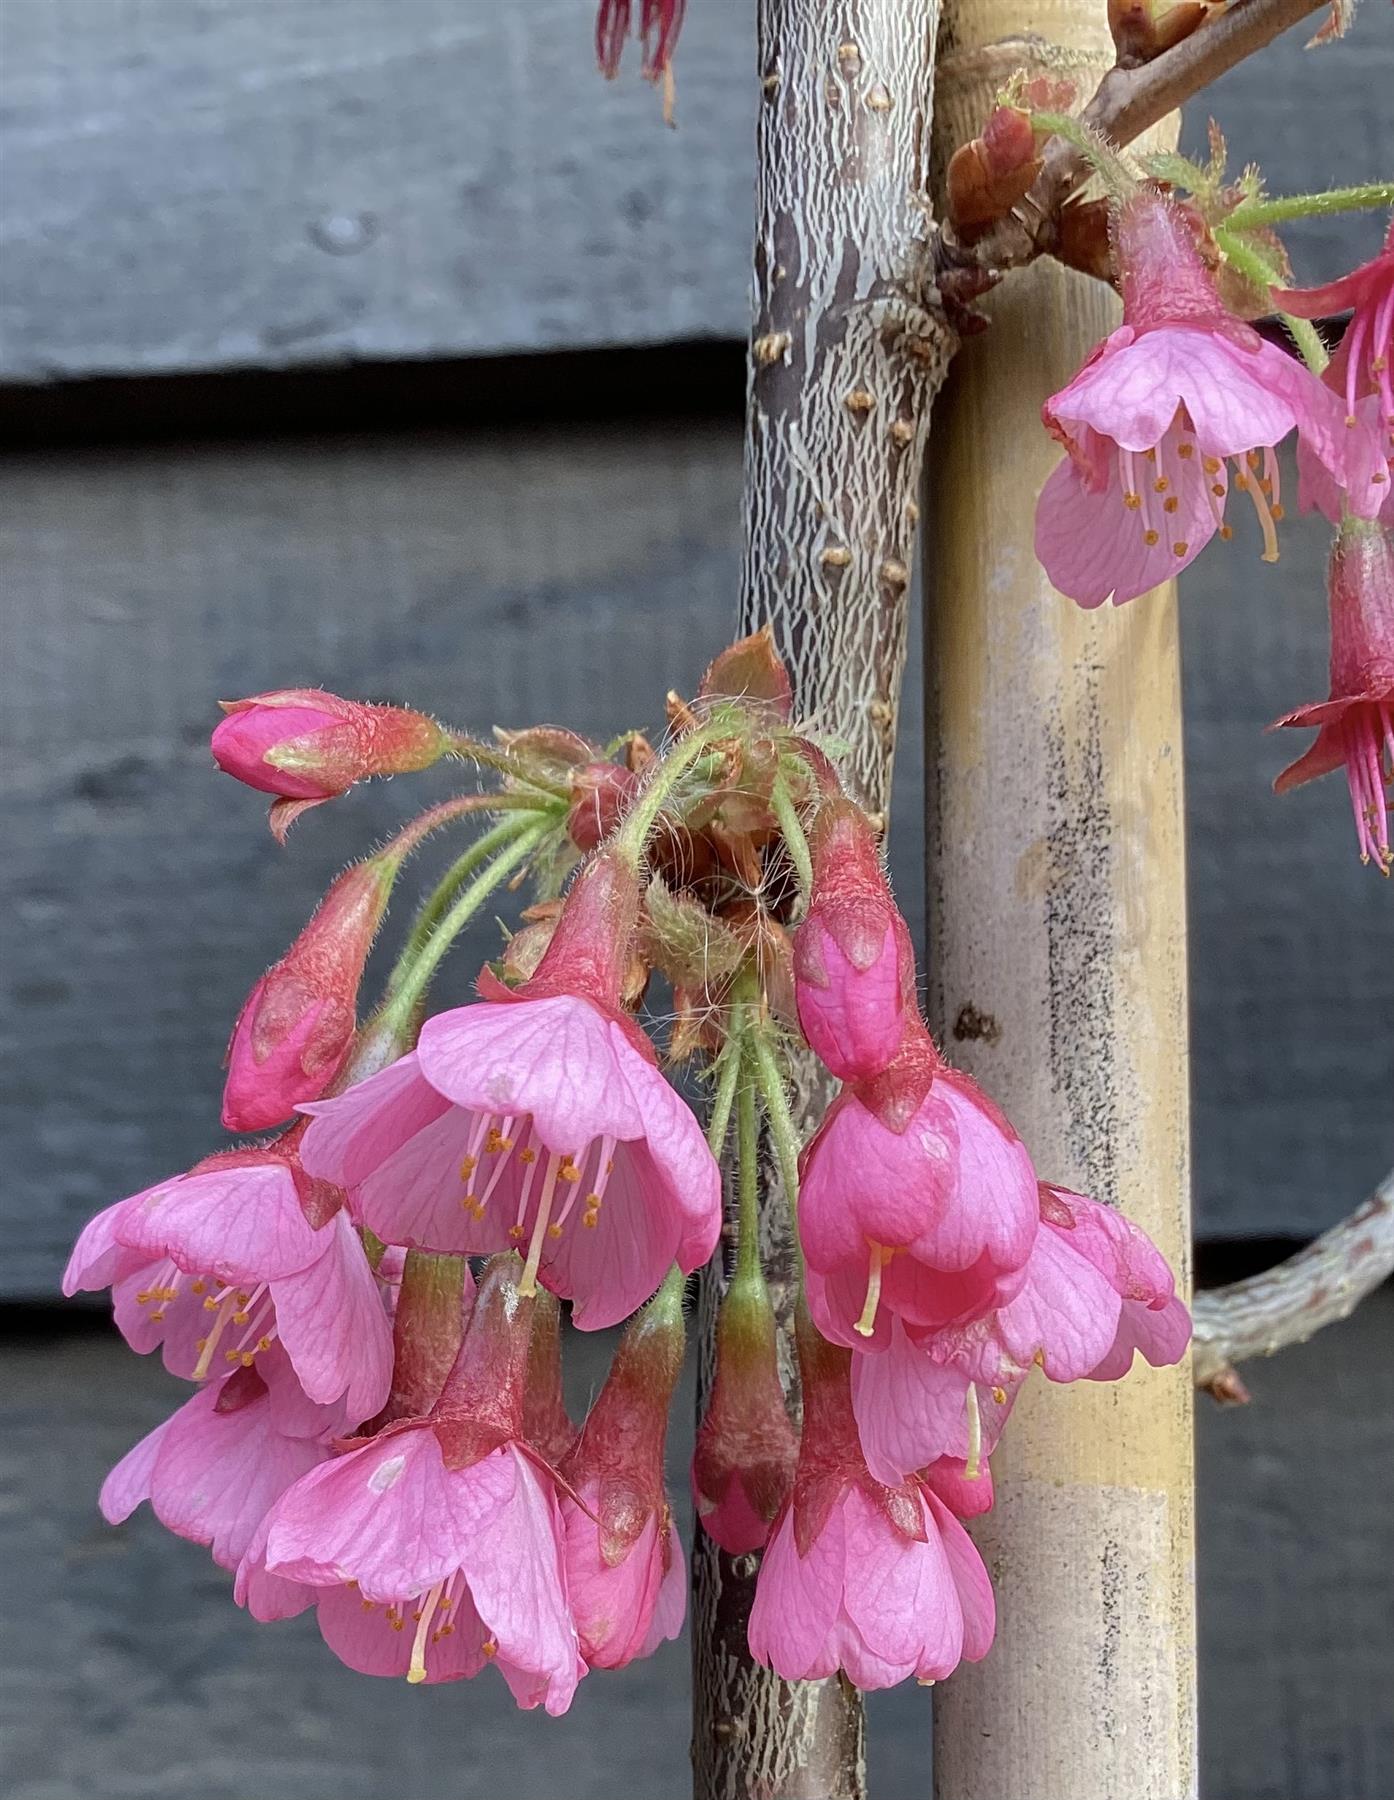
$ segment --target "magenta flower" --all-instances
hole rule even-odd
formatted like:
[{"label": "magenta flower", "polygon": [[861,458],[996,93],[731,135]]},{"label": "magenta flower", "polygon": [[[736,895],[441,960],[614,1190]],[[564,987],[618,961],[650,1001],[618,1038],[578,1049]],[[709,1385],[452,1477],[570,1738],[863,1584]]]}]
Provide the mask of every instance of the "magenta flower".
[{"label": "magenta flower", "polygon": [[849,1347],[885,1351],[895,1318],[923,1331],[975,1318],[1014,1293],[1038,1232],[1037,1182],[1029,1157],[1010,1125],[970,1079],[945,1065],[916,1017],[907,1026],[897,1059],[877,1079],[843,1089],[801,1158],[799,1231],[809,1271],[808,1298],[813,1317],[825,1337]]},{"label": "magenta flower", "polygon": [[449,735],[427,716],[399,708],[355,702],[321,690],[288,688],[222,704],[227,716],[212,733],[211,748],[217,766],[247,785],[276,796],[271,812],[272,830],[281,840],[300,813],[348,791],[355,783],[370,776],[412,772],[433,765],[449,749]]},{"label": "magenta flower", "polygon": [[1285,311],[1311,320],[1352,309],[1350,324],[1324,378],[1343,398],[1347,430],[1368,440],[1368,452],[1353,451],[1363,478],[1352,482],[1343,494],[1319,462],[1302,468],[1304,501],[1308,494],[1334,524],[1340,525],[1344,509],[1364,518],[1378,517],[1394,525],[1394,344],[1394,227],[1391,223],[1379,254],[1335,282],[1308,289],[1275,290],[1274,299]]},{"label": "magenta flower", "polygon": [[173,1533],[209,1547],[217,1564],[236,1569],[272,1504],[301,1476],[331,1455],[330,1443],[349,1423],[342,1404],[323,1408],[306,1399],[282,1351],[275,1345],[251,1367],[241,1367],[204,1387],[131,1450],[111,1471],[101,1489],[100,1508],[110,1524],[122,1523],[142,1501],[149,1501],[158,1519]]},{"label": "magenta flower", "polygon": [[187,1173],[128,1197],[95,1217],[81,1233],[63,1277],[64,1294],[112,1286],[116,1323],[131,1348],[146,1354],[160,1344],[170,1373],[198,1380],[227,1365],[250,1366],[279,1340],[308,1398],[324,1406],[341,1400],[354,1423],[374,1415],[388,1396],[391,1378],[391,1332],[375,1278],[337,1191],[309,1177],[298,1162],[297,1127],[273,1144],[212,1155]]},{"label": "magenta flower", "polygon": [[963,1660],[980,1660],[990,1648],[996,1623],[991,1584],[978,1553],[958,1521],[928,1483],[916,1477],[890,1487],[874,1481],[861,1457],[848,1394],[848,1353],[820,1342],[804,1320],[799,1335],[806,1411],[793,1499],[777,1522],[759,1572],[748,1632],[752,1656],[788,1680],[820,1679],[841,1670],[860,1689],[887,1688],[913,1675],[922,1682],[944,1678]]},{"label": "magenta flower", "polygon": [[568,1595],[583,1657],[590,1668],[615,1668],[646,1655],[680,1631],[685,1610],[686,1572],[664,1485],[663,1459],[668,1413],[684,1355],[681,1286],[670,1282],[625,1332],[606,1381],[587,1418],[580,1437],[560,1470],[567,1489],[561,1500]]},{"label": "magenta flower", "polygon": [[1282,727],[1317,727],[1317,741],[1275,780],[1275,790],[1281,793],[1344,766],[1352,802],[1361,857],[1388,875],[1394,862],[1389,833],[1389,790],[1394,781],[1394,535],[1377,524],[1348,520],[1336,537],[1329,564],[1328,585],[1331,628],[1330,695],[1326,701],[1302,706],[1276,722]]},{"label": "magenta flower", "polygon": [[485,1253],[516,1246],[527,1255],[522,1292],[530,1294],[539,1276],[554,1293],[575,1301],[574,1321],[585,1330],[612,1325],[649,1299],[674,1261],[686,1274],[709,1259],[720,1229],[720,1177],[697,1120],[657,1069],[650,1043],[618,1006],[619,981],[638,904],[632,876],[603,855],[590,865],[568,901],[537,974],[518,991],[481,979],[485,1001],[428,1019],[415,1052],[339,1097],[303,1108],[314,1117],[305,1140],[306,1168],[349,1189],[357,1216],[385,1241],[443,1251]]},{"label": "magenta flower", "polygon": [[844,1081],[879,1075],[895,1054],[901,1041],[905,1007],[914,1003],[914,964],[908,931],[889,894],[871,828],[861,810],[846,800],[825,801],[818,814],[810,839],[814,878],[807,917],[794,936],[795,995],[800,1024],[811,1047],[831,1072]]},{"label": "magenta flower", "polygon": [[228,1048],[222,1122],[232,1132],[265,1130],[289,1117],[298,1104],[319,1097],[342,1068],[354,1040],[358,988],[369,951],[385,911],[395,870],[377,858],[351,867],[332,884],[314,915],[283,957],[254,985],[236,1021]]},{"label": "magenta flower", "polygon": [[691,1486],[696,1515],[709,1537],[730,1555],[748,1554],[765,1547],[773,1521],[789,1498],[799,1445],[788,1414],[778,1374],[775,1320],[762,1273],[752,1273],[738,1272],[721,1306],[717,1324],[715,1366],[710,1396],[697,1434],[691,1468]]},{"label": "magenta flower", "polygon": [[970,1481],[997,1443],[1018,1391],[1034,1365],[1054,1381],[1118,1379],[1129,1371],[1135,1349],[1156,1367],[1177,1362],[1189,1343],[1190,1321],[1165,1260],[1142,1231],[1120,1213],[1068,1190],[1040,1184],[1040,1228],[1019,1289],[1009,1300],[980,1318],[926,1333],[897,1322],[883,1354],[854,1358],[851,1393],[863,1451],[872,1474],[888,1482],[943,1456],[964,1459]]},{"label": "magenta flower", "polygon": [[1337,481],[1346,485],[1351,455],[1338,399],[1301,365],[1226,312],[1180,211],[1156,193],[1142,192],[1120,206],[1115,222],[1115,257],[1124,304],[1124,321],[1043,409],[1044,422],[1069,453],[1044,484],[1036,515],[1036,553],[1053,585],[1085,607],[1131,600],[1186,568],[1217,531],[1228,538],[1223,512],[1231,479],[1252,501],[1264,533],[1265,560],[1276,560],[1280,493],[1275,448],[1293,428]]},{"label": "magenta flower", "polygon": [[[273,1507],[257,1550],[267,1575],[323,1591],[318,1600],[321,1634],[344,1662],[361,1672],[431,1682],[470,1677],[491,1662],[498,1666],[520,1706],[564,1713],[585,1670],[569,1611],[555,1477],[523,1440],[523,1410],[531,1321],[531,1306],[518,1295],[516,1258],[496,1261],[481,1284],[457,1364],[428,1419],[401,1422],[303,1477]],[[244,1563],[244,1590],[255,1572]]]}]

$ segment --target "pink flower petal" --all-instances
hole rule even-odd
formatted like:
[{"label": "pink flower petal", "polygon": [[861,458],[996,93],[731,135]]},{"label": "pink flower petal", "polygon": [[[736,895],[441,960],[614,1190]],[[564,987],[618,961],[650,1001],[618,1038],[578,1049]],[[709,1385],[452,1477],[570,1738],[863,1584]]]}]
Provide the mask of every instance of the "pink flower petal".
[{"label": "pink flower petal", "polygon": [[347,1412],[356,1423],[373,1416],[383,1406],[390,1390],[392,1366],[391,1328],[361,1242],[346,1215],[341,1210],[317,1236],[322,1242],[321,1255],[301,1271],[273,1283],[273,1294],[280,1337],[306,1395],[312,1400],[326,1405],[343,1397]]},{"label": "pink flower petal", "polygon": [[1027,1282],[1018,1296],[996,1314],[996,1331],[1008,1354],[1020,1368],[1028,1368],[1039,1351],[1044,1372],[1052,1381],[1067,1382],[1082,1378],[1105,1354],[1114,1337],[1122,1304],[1119,1294],[1100,1271],[1070,1241],[1075,1234],[1043,1223],[1028,1265]]},{"label": "pink flower petal", "polygon": [[841,1605],[846,1567],[846,1546],[842,1509],[835,1506],[805,1558],[798,1553],[792,1509],[787,1510],[777,1524],[762,1560],[748,1626],[748,1645],[755,1660],[788,1680],[816,1679],[831,1675],[837,1667],[836,1651],[830,1641]]},{"label": "pink flower petal", "polygon": [[281,1498],[270,1524],[266,1558],[268,1571],[318,1586],[332,1586],[354,1578],[365,1598],[387,1602],[418,1595],[456,1574],[466,1544],[511,1501],[516,1483],[516,1462],[507,1450],[496,1451],[469,1469],[470,1481],[463,1483],[445,1467],[436,1433],[424,1426],[380,1438],[312,1471]]},{"label": "pink flower petal", "polygon": [[[951,1571],[932,1517],[923,1542],[903,1538],[855,1486],[843,1501],[846,1530],[847,1575],[843,1600],[844,1611],[872,1655],[886,1664],[919,1670],[930,1679],[945,1676],[958,1664],[962,1646],[963,1624]],[[856,1685],[880,1685],[862,1681],[853,1665],[846,1670]]]},{"label": "pink flower petal", "polygon": [[117,1229],[127,1209],[140,1203],[157,1189],[151,1188],[105,1208],[84,1226],[75,1244],[62,1278],[61,1291],[68,1298],[80,1291],[93,1291],[110,1286],[136,1272],[149,1259],[123,1245],[117,1235]]},{"label": "pink flower petal", "polygon": [[963,1624],[961,1655],[967,1661],[980,1661],[991,1647],[995,1633],[995,1599],[990,1578],[976,1546],[958,1521],[932,1491],[926,1497],[933,1523],[937,1528],[956,1591]]},{"label": "pink flower petal", "polygon": [[915,1471],[947,1454],[966,1456],[968,1378],[953,1368],[943,1367],[908,1337],[899,1321],[894,1321],[886,1354],[877,1356],[853,1356],[850,1389],[862,1449],[871,1476],[889,1486],[897,1485]]},{"label": "pink flower petal", "polygon": [[1180,1361],[1191,1339],[1192,1327],[1188,1310],[1179,1298],[1173,1298],[1160,1308],[1152,1309],[1135,1302],[1124,1302],[1115,1340],[1103,1358],[1088,1374],[1091,1380],[1119,1380],[1130,1370],[1135,1350],[1140,1351],[1146,1361],[1157,1367],[1171,1366]]},{"label": "pink flower petal", "polygon": [[635,1653],[636,1658],[648,1657],[664,1642],[674,1640],[680,1635],[685,1618],[688,1583],[687,1565],[676,1530],[669,1530],[669,1564],[661,1579],[659,1590],[647,1633]]},{"label": "pink flower petal", "polygon": [[155,1259],[170,1256],[181,1270],[191,1273],[211,1273],[226,1284],[253,1285],[297,1272],[320,1255],[320,1240],[305,1219],[288,1166],[280,1161],[215,1168],[181,1177],[146,1191],[124,1213],[116,1228],[120,1242]]},{"label": "pink flower petal", "polygon": [[[317,1617],[322,1637],[330,1649],[348,1667],[362,1674],[404,1679],[410,1666],[419,1600],[407,1600],[393,1614],[401,1623],[395,1627],[385,1605],[365,1600],[356,1589],[343,1586],[319,1591]],[[427,1685],[477,1676],[488,1660],[482,1649],[488,1635],[462,1582],[454,1590],[455,1602],[447,1614],[438,1607],[424,1651]],[[451,1628],[437,1636],[436,1616]]]},{"label": "pink flower petal", "polygon": [[475,1219],[464,1203],[492,1175],[493,1158],[480,1158],[482,1165],[467,1179],[465,1158],[480,1137],[477,1115],[451,1105],[443,1114],[427,1124],[366,1175],[352,1194],[352,1205],[365,1224],[386,1242],[451,1254],[485,1254],[510,1247],[507,1231],[512,1222],[524,1165],[511,1153],[480,1221]]},{"label": "pink flower petal", "polygon": [[176,1414],[165,1420],[137,1443],[112,1469],[103,1483],[99,1497],[99,1506],[104,1518],[113,1526],[124,1522],[142,1502],[149,1499],[154,1468]]},{"label": "pink flower petal", "polygon": [[308,1173],[344,1188],[353,1188],[411,1137],[449,1109],[449,1104],[422,1076],[415,1051],[341,1095],[298,1108],[313,1120],[301,1142],[301,1163]]},{"label": "pink flower petal", "polygon": [[638,1537],[618,1564],[608,1565],[603,1555],[598,1524],[573,1502],[565,1501],[562,1510],[565,1537],[564,1550],[566,1589],[582,1656],[591,1668],[618,1668],[633,1659],[649,1630],[663,1577],[658,1518],[651,1514]]}]

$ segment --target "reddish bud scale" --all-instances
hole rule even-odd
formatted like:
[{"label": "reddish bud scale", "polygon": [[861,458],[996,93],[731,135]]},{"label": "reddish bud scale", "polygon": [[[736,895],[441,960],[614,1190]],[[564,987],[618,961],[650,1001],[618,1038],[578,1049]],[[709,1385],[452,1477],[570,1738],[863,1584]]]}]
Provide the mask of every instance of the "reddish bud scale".
[{"label": "reddish bud scale", "polygon": [[768,1540],[771,1524],[790,1494],[799,1443],[787,1412],[778,1376],[775,1320],[762,1276],[747,1280],[738,1275],[722,1304],[718,1320],[713,1386],[695,1444],[691,1475],[695,1512],[708,1535],[731,1556],[761,1550]]},{"label": "reddish bud scale", "polygon": [[636,793],[639,785],[637,774],[612,762],[593,760],[574,772],[571,779],[573,798],[567,822],[568,833],[573,843],[584,852],[591,852],[616,828]]},{"label": "reddish bud scale", "polygon": [[810,840],[814,879],[807,918],[794,936],[795,997],[800,1022],[809,1043],[833,1074],[844,1080],[867,1079],[884,1069],[899,1049],[906,1009],[914,1005],[914,960],[907,929],[890,896],[879,861],[875,836],[864,814],[852,802],[836,798],[820,808]]},{"label": "reddish bud scale", "polygon": [[227,1071],[221,1121],[231,1131],[255,1131],[269,1128],[289,1116],[298,1104],[321,1097],[341,1068],[353,1043],[358,989],[367,957],[385,912],[398,864],[396,859],[376,858],[350,868],[334,882],[304,930],[286,953],[253,987],[234,1026],[226,1057]]}]

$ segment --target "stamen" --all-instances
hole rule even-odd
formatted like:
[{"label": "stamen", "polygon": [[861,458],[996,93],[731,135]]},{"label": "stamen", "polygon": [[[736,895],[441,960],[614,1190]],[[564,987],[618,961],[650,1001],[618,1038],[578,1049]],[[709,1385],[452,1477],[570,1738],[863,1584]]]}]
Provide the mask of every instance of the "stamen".
[{"label": "stamen", "polygon": [[444,1587],[443,1581],[430,1589],[417,1616],[417,1627],[413,1642],[408,1672],[406,1678],[409,1684],[418,1684],[426,1680],[425,1649],[430,1631],[431,1621]]},{"label": "stamen", "polygon": [[873,1336],[881,1291],[883,1269],[890,1256],[880,1244],[870,1242],[868,1286],[863,1312],[853,1328],[858,1334],[868,1338]]},{"label": "stamen", "polygon": [[536,1277],[562,1158],[558,1153],[550,1153],[538,1208],[523,1274],[517,1290],[520,1297],[534,1298],[537,1292]]},{"label": "stamen", "polygon": [[226,1291],[220,1302],[205,1300],[205,1307],[213,1305],[218,1314],[208,1337],[201,1341],[201,1353],[193,1371],[193,1379],[201,1381],[207,1377],[214,1353],[224,1329],[229,1322],[236,1304],[235,1297]]},{"label": "stamen", "polygon": [[975,1383],[970,1382],[967,1391],[966,1411],[967,1415],[967,1456],[965,1462],[965,1480],[977,1480],[981,1473],[982,1437],[981,1417]]},{"label": "stamen", "polygon": [[[1247,493],[1254,506],[1263,533],[1264,545],[1262,560],[1271,564],[1280,559],[1274,518],[1260,484],[1246,475],[1242,469],[1236,475],[1235,484]],[[1252,451],[1247,454],[1250,459],[1257,460],[1257,453]]]}]

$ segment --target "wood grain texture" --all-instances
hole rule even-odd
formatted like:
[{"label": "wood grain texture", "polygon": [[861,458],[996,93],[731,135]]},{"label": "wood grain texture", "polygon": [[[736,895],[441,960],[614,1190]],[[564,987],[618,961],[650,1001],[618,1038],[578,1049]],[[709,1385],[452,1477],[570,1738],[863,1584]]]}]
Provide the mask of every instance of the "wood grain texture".
[{"label": "wood grain texture", "polygon": [[[1019,1130],[1041,1174],[1123,1207],[1185,1272],[1190,1249],[1184,833],[1179,663],[1174,589],[1164,589],[1127,608],[1086,613],[1052,592],[1032,553],[1035,496],[1060,451],[1039,428],[1039,406],[1116,322],[1117,302],[1104,286],[1040,263],[992,296],[992,330],[964,347],[940,403],[931,444],[932,560],[926,611],[929,1016],[953,1057],[983,1082]],[[955,1674],[935,1695],[934,1784],[939,1800],[1185,1800],[1196,1792],[1191,1385],[1187,1367],[1061,1390],[1039,1379],[1028,1386],[994,1459],[997,1505],[973,1530],[999,1590],[998,1634],[990,1658]],[[973,133],[1031,29],[1049,40],[1052,72],[1075,74],[1086,91],[1113,57],[1103,15],[1065,0],[1023,9],[1006,0],[957,0],[945,13],[936,114],[936,161]]]},{"label": "wood grain texture", "polygon": [[682,38],[676,133],[663,129],[658,97],[631,61],[608,88],[595,71],[590,0],[528,0],[527,6],[369,0],[129,0],[124,4],[16,0],[6,10],[4,295],[0,379],[29,380],[103,372],[280,366],[350,357],[407,357],[742,335],[747,304],[753,87],[748,52],[753,16],[741,0],[693,7]]}]

